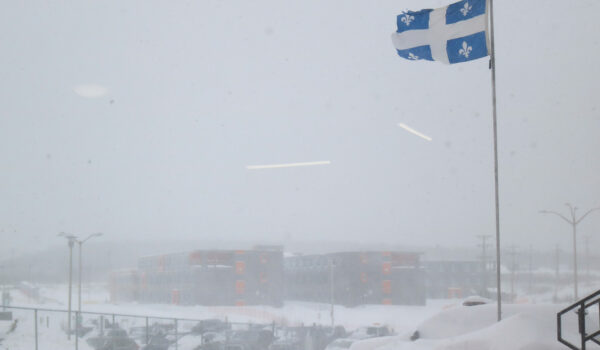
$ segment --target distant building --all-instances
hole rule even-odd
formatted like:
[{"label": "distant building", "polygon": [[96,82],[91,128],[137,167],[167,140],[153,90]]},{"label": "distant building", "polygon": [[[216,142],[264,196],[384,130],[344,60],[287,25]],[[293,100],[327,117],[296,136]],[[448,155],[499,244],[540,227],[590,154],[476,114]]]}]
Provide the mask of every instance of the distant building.
[{"label": "distant building", "polygon": [[139,296],[139,275],[137,269],[124,269],[111,272],[109,282],[109,286],[110,300],[113,302],[126,302],[137,301]]},{"label": "distant building", "polygon": [[285,258],[285,300],[300,300],[340,304],[348,306],[354,306],[364,304],[397,304],[420,305],[425,304],[425,272],[420,264],[419,253],[397,252],[342,252],[328,254],[293,256]]},{"label": "distant building", "polygon": [[488,277],[487,268],[483,265],[481,261],[425,261],[423,264],[427,272],[426,279],[427,298],[461,298],[473,295],[478,295],[487,297]]},{"label": "distant building", "polygon": [[[159,255],[143,257],[138,260],[137,275],[139,279],[137,290],[137,299],[141,302],[210,305],[242,305],[261,304],[278,306],[283,303],[282,283],[283,279],[283,254],[281,250],[265,248],[261,250],[197,250],[190,252]],[[126,292],[128,288],[118,287],[116,291]],[[118,278],[123,283],[130,283],[128,279]],[[117,300],[124,297],[115,295]]]},{"label": "distant building", "polygon": [[421,305],[425,303],[425,270],[420,263],[420,254],[408,252],[350,252],[284,257],[281,246],[261,246],[251,250],[197,250],[189,252],[157,255],[138,258],[138,270],[123,270],[112,273],[110,283],[111,299],[116,302],[135,301],[146,303],[166,303],[196,305],[282,305],[284,300],[299,300],[339,304],[350,306],[365,304],[392,304]]}]

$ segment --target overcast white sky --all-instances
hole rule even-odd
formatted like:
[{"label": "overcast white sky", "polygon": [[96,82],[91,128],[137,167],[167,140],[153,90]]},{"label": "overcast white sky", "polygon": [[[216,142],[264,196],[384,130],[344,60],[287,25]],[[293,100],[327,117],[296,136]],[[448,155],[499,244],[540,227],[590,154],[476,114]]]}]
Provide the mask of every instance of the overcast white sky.
[{"label": "overcast white sky", "polygon": [[[494,234],[493,160],[490,74],[487,59],[451,66],[430,62],[410,62],[396,56],[389,36],[395,29],[395,16],[403,10],[445,6],[450,2],[437,0],[327,1],[223,1],[74,1],[60,5],[39,1],[5,3],[0,14],[0,254],[15,253],[63,244],[55,235],[62,231],[80,234],[105,232],[104,240],[127,238],[235,239],[273,241],[316,239],[389,242],[411,245],[476,245],[475,234]],[[584,209],[600,206],[600,112],[598,108],[600,1],[576,0],[568,3],[544,0],[495,2],[496,26],[501,225],[503,243],[569,248],[569,227],[558,218],[537,214],[542,208],[565,212],[567,200]],[[246,165],[331,160],[331,165],[285,169],[247,170]],[[579,227],[582,235],[600,235],[600,212],[589,216]],[[101,98],[84,98],[74,91],[83,84],[96,84],[108,90]],[[396,126],[401,122],[433,138],[430,143]]]}]

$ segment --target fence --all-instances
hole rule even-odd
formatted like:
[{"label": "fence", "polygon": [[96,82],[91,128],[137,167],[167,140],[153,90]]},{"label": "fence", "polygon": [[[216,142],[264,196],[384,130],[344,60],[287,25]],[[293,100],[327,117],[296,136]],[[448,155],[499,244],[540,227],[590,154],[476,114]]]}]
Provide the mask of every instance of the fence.
[{"label": "fence", "polygon": [[[194,331],[194,327],[207,323],[207,319],[197,319],[112,313],[71,311],[71,318],[67,310],[11,306],[6,306],[7,311],[12,311],[12,318],[8,333],[20,334],[18,338],[8,336],[5,340],[6,344],[0,344],[11,349],[64,349],[73,348],[77,350],[90,350],[95,348],[94,339],[124,329],[133,349],[137,348],[141,345],[149,345],[153,339],[163,339],[163,348],[179,350],[194,349],[203,343],[204,338]],[[259,327],[268,327],[274,332],[275,324],[265,324],[230,322],[226,319],[222,321],[211,319],[213,326],[218,322],[229,329],[247,329]],[[9,344],[10,339],[15,342]]]}]

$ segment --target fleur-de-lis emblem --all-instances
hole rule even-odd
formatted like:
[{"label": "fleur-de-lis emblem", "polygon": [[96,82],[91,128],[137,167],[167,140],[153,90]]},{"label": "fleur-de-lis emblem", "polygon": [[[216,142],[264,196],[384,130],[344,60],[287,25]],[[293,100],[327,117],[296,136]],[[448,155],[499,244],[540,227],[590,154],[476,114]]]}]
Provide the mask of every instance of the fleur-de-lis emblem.
[{"label": "fleur-de-lis emblem", "polygon": [[410,23],[416,18],[408,13],[403,13],[405,14],[401,17],[401,21],[407,25],[408,26],[410,26]]},{"label": "fleur-de-lis emblem", "polygon": [[419,58],[420,57],[415,55],[411,52],[409,52],[408,57],[409,59],[414,60],[418,60]]},{"label": "fleur-de-lis emblem", "polygon": [[460,9],[460,12],[465,16],[471,11],[472,7],[467,1],[464,5],[464,7]]},{"label": "fleur-de-lis emblem", "polygon": [[471,53],[472,49],[472,47],[468,45],[466,41],[463,41],[461,50],[460,48],[459,51],[459,55],[461,55],[465,57],[465,58],[469,58],[469,54]]}]

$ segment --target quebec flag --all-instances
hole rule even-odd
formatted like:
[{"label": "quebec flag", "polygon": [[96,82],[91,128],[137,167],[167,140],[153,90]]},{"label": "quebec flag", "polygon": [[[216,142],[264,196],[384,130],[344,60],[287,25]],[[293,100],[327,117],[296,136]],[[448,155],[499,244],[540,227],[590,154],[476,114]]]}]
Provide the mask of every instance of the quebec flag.
[{"label": "quebec flag", "polygon": [[487,0],[464,0],[444,7],[436,9],[426,9],[416,12],[408,11],[397,16],[397,31],[392,34],[392,40],[399,56],[411,60],[433,60],[451,64],[468,61],[488,56],[488,19],[487,12],[488,7]]}]

